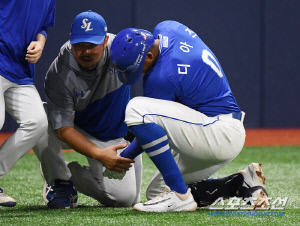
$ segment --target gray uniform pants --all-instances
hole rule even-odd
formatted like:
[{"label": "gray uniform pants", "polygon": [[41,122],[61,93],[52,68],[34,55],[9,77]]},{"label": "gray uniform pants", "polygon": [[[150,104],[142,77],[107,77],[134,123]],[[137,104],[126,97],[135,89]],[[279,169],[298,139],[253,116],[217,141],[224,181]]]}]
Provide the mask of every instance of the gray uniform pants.
[{"label": "gray uniform pants", "polygon": [[[40,160],[45,179],[49,185],[54,185],[55,179],[68,180],[72,180],[76,189],[80,192],[97,200],[105,206],[116,207],[126,207],[131,206],[140,201],[140,193],[142,177],[142,160],[141,155],[136,158],[135,163],[126,174],[122,180],[114,179],[109,179],[102,175],[105,168],[102,163],[94,159],[87,157],[89,165],[88,167],[82,166],[76,162],[67,163],[62,154],[62,149],[71,149],[58,139],[49,122],[48,132],[44,134],[37,144],[33,149]],[[121,138],[104,142],[97,139],[78,128],[75,128],[91,142],[101,148],[105,148],[112,145],[126,143],[127,141]],[[123,150],[119,150],[120,153]]]}]

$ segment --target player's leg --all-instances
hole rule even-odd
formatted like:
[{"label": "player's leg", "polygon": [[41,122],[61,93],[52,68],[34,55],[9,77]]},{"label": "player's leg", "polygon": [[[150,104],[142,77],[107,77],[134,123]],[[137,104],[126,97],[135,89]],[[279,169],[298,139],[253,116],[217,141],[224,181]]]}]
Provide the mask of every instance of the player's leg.
[{"label": "player's leg", "polygon": [[[11,86],[11,82],[10,82],[6,79],[0,75],[0,129],[2,128],[5,120],[5,105],[4,92]],[[15,206],[16,204],[16,200],[5,194],[2,188],[0,186],[0,206],[11,207]]]},{"label": "player's leg", "polygon": [[239,153],[243,146],[245,138],[245,132],[242,121],[233,118],[231,114],[225,115],[221,115],[214,117],[208,117],[201,113],[181,104],[175,102],[155,99],[142,97],[138,97],[131,100],[127,106],[125,122],[130,126],[143,124],[154,123],[162,127],[167,134],[170,145],[171,148],[177,152],[196,159],[203,159],[213,161],[225,161],[234,157]]},{"label": "player's leg", "polygon": [[[139,97],[132,100],[129,104],[126,111],[126,123],[130,126],[138,125],[144,123],[148,124],[153,123],[160,125],[164,130],[169,138],[170,146],[182,155],[186,161],[180,161],[188,164],[178,164],[182,173],[186,183],[190,183],[206,179],[215,172],[232,160],[240,151],[244,142],[244,129],[241,122],[235,119],[230,115],[226,115],[221,117],[208,117],[201,113],[180,104],[173,102],[148,98],[141,98]],[[226,128],[227,122],[231,120],[229,128]]]},{"label": "player's leg", "polygon": [[[32,148],[46,128],[45,119],[45,113],[42,107],[42,103],[38,93],[34,86],[22,86],[12,83],[1,76],[1,109],[3,117],[4,117],[3,107],[5,106],[7,112],[11,114],[20,126],[15,133],[6,140],[0,148],[0,177],[8,172],[18,160]],[[3,191],[2,190],[1,195],[3,199]]]},{"label": "player's leg", "polygon": [[[212,203],[220,197],[228,198],[233,197],[238,195],[242,186],[244,179],[243,174],[237,173],[223,178],[217,178],[205,180],[187,186],[191,188],[191,191],[194,198],[198,205],[198,207],[202,207],[210,205]],[[146,196],[148,200],[154,199],[157,195],[163,191],[165,187],[165,183],[162,176],[158,170],[148,185],[146,192]]]},{"label": "player's leg", "polygon": [[[206,179],[215,172],[233,159],[241,150],[243,146],[245,138],[245,132],[242,121],[233,118],[231,114],[225,115],[221,115],[214,117],[208,117],[201,113],[178,103],[168,101],[142,97],[138,97],[130,101],[127,107],[125,121],[130,126],[153,123],[159,125],[166,132],[169,142],[171,148],[181,156],[178,164],[185,181],[187,184]],[[197,171],[203,171],[203,173],[197,173]]]},{"label": "player's leg", "polygon": [[[187,189],[181,174],[173,158],[169,145],[169,141],[166,133],[163,128],[159,125],[155,123],[148,123],[144,124],[133,124],[130,128],[131,132],[134,134],[142,148],[148,155],[153,162],[159,170],[163,176],[164,180],[170,188],[172,192],[166,192],[165,195],[158,200],[156,200],[156,203],[151,202],[151,203],[140,204],[135,206],[135,209],[143,211],[190,211],[194,210],[195,203],[190,194],[190,190]],[[182,203],[176,203],[178,208],[168,208],[168,201],[170,197],[174,197],[174,200],[178,199],[180,194],[184,194],[186,196],[183,201],[181,198]],[[132,116],[130,112],[126,110],[126,119],[127,115]],[[130,157],[130,155],[127,156],[121,155],[125,157]],[[185,208],[178,207],[180,206],[185,206]]]},{"label": "player's leg", "polygon": [[247,166],[244,170],[240,170],[238,173],[242,174],[244,177],[244,182],[242,186],[237,193],[237,196],[246,199],[246,198],[250,201],[246,203],[250,205],[255,209],[260,207],[265,208],[263,207],[268,207],[268,194],[265,188],[265,183],[266,177],[265,177],[260,163],[251,163],[251,164]]},{"label": "player's leg", "polygon": [[[266,180],[260,163],[252,163],[243,170],[241,170],[237,173],[221,178],[212,178],[191,184],[187,185],[192,189],[193,196],[199,207],[203,207],[212,204],[216,200],[221,197],[226,198],[234,197],[234,196],[250,200],[247,204],[252,206],[252,208],[257,208],[262,206],[266,207],[268,194],[265,188],[265,180]],[[146,193],[147,199],[151,200],[164,190],[165,184],[162,176],[158,170],[155,175],[149,184],[147,188]],[[175,157],[178,163],[179,157],[179,153]],[[208,173],[198,172],[203,175]]]},{"label": "player's leg", "polygon": [[9,88],[10,84],[7,79],[6,79],[0,75],[0,130],[2,129],[5,119],[5,103],[4,94],[5,90]]},{"label": "player's leg", "polygon": [[[6,89],[4,93],[5,105],[6,110],[17,122],[20,125],[16,132],[5,141],[0,148],[0,177],[8,172],[20,158],[24,156],[36,143],[45,131],[47,127],[47,121],[45,112],[43,107],[42,102],[36,89],[33,85],[29,85],[23,86],[11,83],[10,88]],[[5,81],[6,83],[10,83],[9,81]]]},{"label": "player's leg", "polygon": [[261,164],[257,163],[252,163],[243,170],[241,170],[234,174],[226,177],[220,178],[214,178],[188,185],[192,190],[193,195],[197,201],[199,207],[206,206],[211,204],[219,198],[221,197],[226,199],[234,196],[242,198],[244,200],[248,199],[247,204],[252,206],[252,208],[264,207],[268,207],[267,198],[268,195],[265,189],[265,181],[266,179],[261,168]]},{"label": "player's leg", "polygon": [[45,132],[47,128],[47,119],[45,111],[42,102],[36,89],[33,85],[20,86],[15,84],[14,86],[6,90],[4,94],[5,98],[6,110],[17,122],[20,125],[16,132],[6,140],[0,148],[0,160],[1,164],[0,172],[0,176],[8,172],[18,160],[22,157],[37,143],[40,138]]}]

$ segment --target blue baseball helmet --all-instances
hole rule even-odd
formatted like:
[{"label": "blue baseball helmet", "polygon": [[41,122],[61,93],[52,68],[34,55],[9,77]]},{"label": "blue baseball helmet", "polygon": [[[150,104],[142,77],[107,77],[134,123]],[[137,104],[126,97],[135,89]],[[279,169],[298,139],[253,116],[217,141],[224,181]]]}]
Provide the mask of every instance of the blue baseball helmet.
[{"label": "blue baseball helmet", "polygon": [[110,56],[111,60],[114,64],[118,70],[118,76],[121,82],[128,85],[131,85],[137,81],[141,75],[145,59],[147,53],[149,48],[154,44],[154,38],[152,34],[148,31],[140,29],[131,28],[127,28],[118,33],[114,40],[111,46],[110,52]]}]

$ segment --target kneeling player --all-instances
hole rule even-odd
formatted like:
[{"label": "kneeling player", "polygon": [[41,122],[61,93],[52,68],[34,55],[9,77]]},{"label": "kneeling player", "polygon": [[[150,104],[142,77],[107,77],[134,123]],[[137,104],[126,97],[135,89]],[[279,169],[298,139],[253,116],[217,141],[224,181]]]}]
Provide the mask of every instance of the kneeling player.
[{"label": "kneeling player", "polygon": [[[248,179],[248,174],[256,173],[252,170],[246,171],[245,175],[237,174],[223,180],[200,182],[206,180],[217,171],[230,162],[239,154],[243,147],[245,139],[245,130],[243,125],[244,113],[237,104],[224,73],[215,55],[193,31],[184,25],[174,21],[164,21],[156,26],[153,33],[139,29],[131,28],[121,31],[114,40],[111,47],[111,59],[118,69],[118,77],[124,84],[133,84],[144,73],[144,97],[136,97],[127,104],[125,121],[136,138],[132,144],[120,156],[133,159],[145,150],[159,171],[154,177],[147,190],[147,198],[152,200],[145,203],[136,204],[134,208],[141,211],[194,211],[199,206],[211,203],[211,198],[218,197],[211,188],[221,186],[218,190],[219,195],[230,196],[235,194],[231,185],[237,190],[244,182],[244,177]],[[205,201],[200,195],[206,194],[207,189],[210,194]],[[233,183],[227,183],[229,190],[226,194],[226,182],[231,180]],[[201,191],[202,187],[206,192]]]}]

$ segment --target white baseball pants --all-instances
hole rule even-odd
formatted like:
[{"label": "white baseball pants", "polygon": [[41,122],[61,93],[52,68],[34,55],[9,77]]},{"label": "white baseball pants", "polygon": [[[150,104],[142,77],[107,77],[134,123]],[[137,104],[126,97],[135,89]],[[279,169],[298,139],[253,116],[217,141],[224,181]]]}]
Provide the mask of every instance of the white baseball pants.
[{"label": "white baseball pants", "polygon": [[[176,102],[150,98],[142,97],[136,97],[131,100],[127,106],[125,122],[130,126],[149,123],[154,123],[160,125],[164,130],[168,136],[170,148],[172,149],[176,161],[184,179],[187,185],[193,183],[207,179],[213,174],[231,161],[239,154],[243,147],[245,139],[245,130],[243,125],[244,113],[242,113],[242,119],[238,120],[232,117],[232,114],[226,114],[213,117],[209,117],[195,110]],[[160,173],[157,172],[147,188],[146,194],[148,199],[152,199],[160,193],[164,191],[165,184]]]},{"label": "white baseball pants", "polygon": [[39,94],[34,85],[21,85],[11,82],[0,75],[0,129],[2,128],[5,120],[5,111],[7,111],[16,121],[20,126],[0,147],[0,177],[8,172],[14,166],[16,162],[28,152],[37,142],[45,132],[47,129],[47,117]]}]

